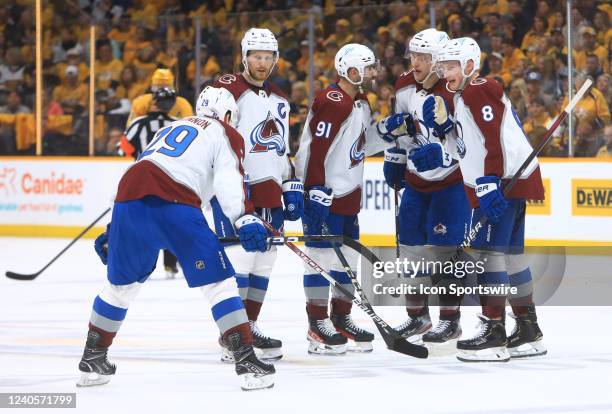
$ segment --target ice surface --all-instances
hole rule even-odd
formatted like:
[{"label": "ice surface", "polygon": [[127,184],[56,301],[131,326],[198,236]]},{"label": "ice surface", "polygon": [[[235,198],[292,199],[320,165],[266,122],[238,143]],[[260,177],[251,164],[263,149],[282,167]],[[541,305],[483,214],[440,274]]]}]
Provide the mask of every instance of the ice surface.
[{"label": "ice surface", "polygon": [[[77,389],[74,384],[78,377],[77,365],[82,351],[92,302],[105,281],[105,270],[94,253],[92,240],[85,240],[78,243],[63,257],[34,281],[23,282],[0,278],[0,392],[77,392],[77,409],[64,409],[68,412],[132,413],[142,410],[153,413],[318,412],[478,413],[612,413],[611,377],[612,371],[612,307],[539,307],[538,314],[549,352],[545,357],[529,360],[515,360],[505,364],[468,364],[457,361],[453,355],[418,360],[388,351],[380,339],[375,340],[373,353],[336,357],[308,356],[306,339],[306,324],[300,262],[286,249],[282,249],[260,317],[260,327],[265,333],[283,340],[285,357],[277,363],[276,387],[270,390],[247,393],[240,391],[232,366],[220,363],[216,341],[218,333],[206,302],[198,289],[189,289],[183,280],[149,280],[130,309],[127,318],[109,353],[110,359],[118,365],[117,374],[109,384],[97,388]],[[68,243],[66,239],[0,238],[0,271],[35,272]],[[392,324],[402,323],[405,314],[402,308],[378,307],[379,315]],[[461,322],[466,336],[473,332],[478,308],[465,308]],[[374,331],[374,326],[360,310],[355,310],[356,321]],[[163,266],[159,265],[155,277],[163,278]]]}]

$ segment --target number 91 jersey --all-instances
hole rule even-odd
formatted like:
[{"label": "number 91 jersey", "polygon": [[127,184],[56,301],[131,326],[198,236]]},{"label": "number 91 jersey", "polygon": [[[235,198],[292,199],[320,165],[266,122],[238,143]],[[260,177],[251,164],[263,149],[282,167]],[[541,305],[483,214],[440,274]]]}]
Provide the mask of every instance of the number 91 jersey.
[{"label": "number 91 jersey", "polygon": [[135,200],[151,195],[156,196],[170,202],[189,205],[200,208],[202,204],[208,204],[212,196],[216,195],[225,213],[232,223],[240,216],[253,210],[252,204],[246,197],[244,174],[241,163],[244,152],[242,139],[235,129],[223,122],[212,118],[192,116],[175,122],[158,131],[153,139],[134,165],[129,168],[121,179],[115,201],[119,202]]},{"label": "number 91 jersey", "polygon": [[282,180],[289,178],[291,172],[288,158],[289,148],[289,103],[283,92],[271,82],[265,81],[263,87],[258,87],[247,82],[242,74],[224,74],[213,85],[214,87],[225,88],[233,95],[239,110],[239,117],[236,129],[241,134],[244,141],[245,152],[244,167],[247,174],[250,187],[250,197],[255,207],[268,208],[282,207]]}]

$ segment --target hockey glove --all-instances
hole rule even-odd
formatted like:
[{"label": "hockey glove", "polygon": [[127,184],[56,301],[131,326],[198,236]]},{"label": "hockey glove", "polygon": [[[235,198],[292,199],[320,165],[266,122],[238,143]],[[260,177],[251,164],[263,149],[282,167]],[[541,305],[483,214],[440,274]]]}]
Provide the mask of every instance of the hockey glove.
[{"label": "hockey glove", "polygon": [[412,116],[407,113],[398,113],[387,117],[377,123],[377,131],[385,141],[391,143],[401,136],[405,135],[414,136],[416,135],[416,127]]},{"label": "hockey glove", "polygon": [[499,177],[495,176],[484,176],[476,179],[476,194],[479,199],[480,208],[491,223],[498,223],[508,206],[508,203],[501,190],[501,181]]},{"label": "hockey glove", "polygon": [[406,150],[399,148],[390,148],[385,151],[383,171],[386,183],[389,187],[398,189],[403,188],[405,183],[404,179],[405,175],[407,161]]},{"label": "hockey glove", "polygon": [[104,265],[107,265],[108,257],[108,234],[110,230],[110,223],[109,223],[105,232],[101,234],[95,239],[94,244],[94,248],[97,254]]},{"label": "hockey glove", "polygon": [[448,113],[448,106],[442,97],[438,96],[430,96],[425,101],[423,105],[423,120],[426,127],[434,130],[434,135],[441,138],[443,137],[452,130],[454,125],[451,117]]},{"label": "hockey glove", "polygon": [[260,218],[250,214],[247,214],[236,220],[235,224],[242,247],[248,252],[257,252],[255,251],[265,252],[268,247],[266,242],[267,232]]},{"label": "hockey glove", "polygon": [[320,234],[320,228],[327,218],[329,214],[329,210],[333,199],[332,191],[324,186],[313,186],[308,192],[308,199],[306,202],[304,211],[305,221],[309,229],[308,231],[312,234]]},{"label": "hockey glove", "polygon": [[295,221],[302,217],[304,210],[304,185],[297,179],[290,179],[283,182],[282,188],[283,196],[283,200],[285,208],[283,213],[286,220]]},{"label": "hockey glove", "polygon": [[431,143],[422,146],[412,151],[408,156],[408,157],[413,163],[418,172],[423,172],[433,170],[440,167],[446,167],[451,165],[451,158],[440,143]]}]

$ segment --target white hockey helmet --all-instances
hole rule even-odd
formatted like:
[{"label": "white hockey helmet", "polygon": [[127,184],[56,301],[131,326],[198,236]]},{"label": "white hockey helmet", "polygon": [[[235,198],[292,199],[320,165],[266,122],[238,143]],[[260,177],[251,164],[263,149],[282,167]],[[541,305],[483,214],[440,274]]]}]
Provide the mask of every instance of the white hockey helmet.
[{"label": "white hockey helmet", "polygon": [[272,67],[273,69],[279,58],[278,43],[273,33],[269,29],[261,28],[251,28],[246,31],[241,41],[242,62],[245,68],[248,68],[246,59],[249,51],[271,51],[274,55],[274,63]]},{"label": "white hockey helmet", "polygon": [[[481,51],[479,46],[474,39],[467,37],[464,37],[451,40],[438,52],[436,62],[453,61],[459,61],[464,78],[468,78],[480,69],[480,65]],[[467,75],[465,72],[469,60],[473,61],[473,68]]]},{"label": "white hockey helmet", "polygon": [[409,52],[430,54],[432,57],[432,63],[435,63],[437,54],[450,39],[447,33],[431,28],[429,28],[419,32],[411,38],[405,57],[409,57]]},{"label": "white hockey helmet", "polygon": [[[344,46],[335,54],[335,68],[340,76],[346,79],[354,85],[361,85],[364,80],[366,68],[372,66],[377,67],[378,63],[372,50],[366,46],[361,44],[352,43]],[[354,82],[349,78],[348,74],[349,68],[355,68],[358,72],[360,76],[360,80],[358,82]]]},{"label": "white hockey helmet", "polygon": [[238,119],[238,107],[232,94],[226,88],[215,88],[211,86],[207,86],[199,95],[196,105],[196,116],[207,116],[221,120],[225,120],[225,116],[229,111],[230,115],[229,123],[234,127],[237,125]]}]

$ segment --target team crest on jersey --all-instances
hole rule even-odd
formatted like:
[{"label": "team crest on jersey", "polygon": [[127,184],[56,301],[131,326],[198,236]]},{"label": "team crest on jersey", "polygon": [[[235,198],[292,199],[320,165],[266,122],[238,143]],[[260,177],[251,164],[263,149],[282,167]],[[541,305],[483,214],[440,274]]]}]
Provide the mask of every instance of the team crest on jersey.
[{"label": "team crest on jersey", "polygon": [[253,146],[250,152],[253,153],[257,153],[266,152],[271,150],[275,150],[279,156],[285,155],[286,149],[284,137],[285,135],[285,127],[281,121],[268,112],[267,118],[258,124],[252,131],[250,135],[250,141]]},{"label": "team crest on jersey", "polygon": [[352,144],[350,152],[350,159],[351,163],[349,169],[357,166],[364,160],[365,156],[365,133],[366,132],[362,131],[358,139]]},{"label": "team crest on jersey", "polygon": [[465,157],[466,153],[466,148],[465,143],[463,139],[463,131],[461,123],[458,121],[456,121],[456,129],[457,133],[456,144],[457,153],[460,157],[462,159]]},{"label": "team crest on jersey", "polygon": [[422,146],[430,143],[430,133],[429,129],[425,126],[424,121],[418,118],[418,114],[414,111],[413,118],[419,122],[414,122],[416,130],[416,135],[415,133],[414,139],[418,145]]},{"label": "team crest on jersey", "polygon": [[445,225],[441,223],[438,223],[438,224],[434,226],[433,231],[434,234],[445,234],[447,233],[447,229]]},{"label": "team crest on jersey", "polygon": [[336,90],[333,90],[328,92],[327,93],[326,95],[328,99],[329,99],[336,102],[340,102],[342,100],[343,96],[344,95],[340,92]]},{"label": "team crest on jersey", "polygon": [[233,83],[237,79],[235,75],[230,74],[226,74],[222,76],[217,80],[221,83],[229,85],[229,84]]}]

